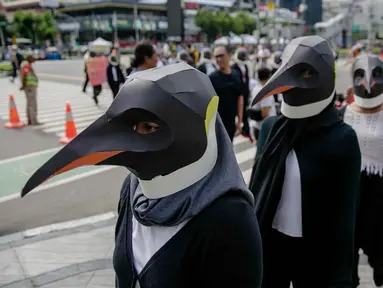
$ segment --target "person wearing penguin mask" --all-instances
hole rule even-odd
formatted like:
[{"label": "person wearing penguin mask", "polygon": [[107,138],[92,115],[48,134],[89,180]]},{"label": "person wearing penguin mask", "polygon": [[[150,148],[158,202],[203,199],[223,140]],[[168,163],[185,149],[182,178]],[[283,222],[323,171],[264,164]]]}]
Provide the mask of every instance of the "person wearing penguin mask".
[{"label": "person wearing penguin mask", "polygon": [[368,261],[373,270],[373,276],[376,286],[379,287],[383,285],[383,175],[383,63],[378,56],[368,54],[364,54],[356,58],[352,66],[354,102],[341,108],[340,111],[345,123],[349,124],[355,130],[358,137],[362,155],[362,162],[360,180],[360,195],[359,206],[356,230],[356,245],[355,253],[356,259],[354,273],[354,286],[355,288],[359,285],[358,272],[359,249],[363,249],[364,254],[368,255]]},{"label": "person wearing penguin mask", "polygon": [[22,197],[49,178],[84,165],[116,165],[125,167],[131,171],[123,184],[118,209],[119,213],[116,229],[116,242],[113,260],[117,287],[163,288],[228,287],[256,288],[261,286],[262,270],[262,253],[261,240],[253,207],[253,196],[246,186],[234,154],[231,143],[217,111],[219,100],[207,75],[184,63],[179,63],[135,73],[129,76],[111,105],[105,113],[33,174],[22,190]]},{"label": "person wearing penguin mask", "polygon": [[281,66],[254,98],[253,104],[278,93],[282,93],[281,115],[267,118],[263,121],[259,136],[257,153],[249,187],[255,197],[255,210],[259,222],[264,250],[264,269],[263,288],[289,288],[291,282],[294,288],[342,288],[351,288],[354,252],[354,229],[356,218],[361,157],[357,137],[352,128],[343,122],[334,106],[335,96],[335,85],[334,58],[329,42],[318,36],[308,36],[293,39],[283,51]]}]

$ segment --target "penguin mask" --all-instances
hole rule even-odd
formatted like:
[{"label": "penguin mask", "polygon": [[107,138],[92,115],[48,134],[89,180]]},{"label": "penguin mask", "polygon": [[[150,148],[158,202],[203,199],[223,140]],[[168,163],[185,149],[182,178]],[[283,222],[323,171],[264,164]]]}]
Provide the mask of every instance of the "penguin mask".
[{"label": "penguin mask", "polygon": [[215,126],[218,104],[218,98],[208,76],[184,63],[160,67],[135,73],[129,76],[113,102],[105,113],[49,160],[30,177],[20,194],[23,196],[42,183],[52,177],[79,167],[89,165],[114,165],[126,167],[139,179],[144,195],[150,199],[160,198],[177,192],[197,182],[205,176],[213,169],[217,159],[217,144],[215,130]]},{"label": "penguin mask", "polygon": [[360,107],[365,108],[373,108],[378,106],[383,103],[383,63],[381,59],[377,56],[368,54],[364,54],[355,59],[353,64],[352,71],[353,78],[354,96],[355,101]]},{"label": "penguin mask", "polygon": [[318,114],[326,108],[330,104],[333,99],[335,91],[335,81],[334,60],[333,51],[328,42],[324,39],[318,36],[307,36],[293,39],[285,48],[282,54],[282,64],[265,85],[254,99],[252,105],[256,104],[263,99],[272,95],[282,93],[283,99],[281,109],[281,113],[288,118],[295,119],[307,118]]}]

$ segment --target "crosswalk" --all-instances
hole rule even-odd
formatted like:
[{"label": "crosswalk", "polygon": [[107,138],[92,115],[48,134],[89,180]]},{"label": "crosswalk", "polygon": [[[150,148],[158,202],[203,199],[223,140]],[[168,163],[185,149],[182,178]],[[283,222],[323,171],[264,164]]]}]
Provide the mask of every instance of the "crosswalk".
[{"label": "crosswalk", "polygon": [[[98,108],[95,104],[92,98],[91,88],[88,88],[87,93],[83,93],[78,85],[46,81],[40,81],[38,91],[38,119],[43,125],[33,128],[42,131],[46,133],[55,135],[59,138],[65,135],[65,106],[68,101],[71,105],[74,119],[78,133],[82,131],[106,111],[113,99],[110,89],[104,88],[99,97],[100,102]],[[12,83],[7,79],[0,79],[0,117],[4,120],[8,120],[9,99],[9,95],[13,94],[21,120],[26,122],[26,104],[24,92],[17,89],[20,87],[18,83]],[[243,137],[236,137],[234,140],[234,150],[242,172],[246,181],[249,180],[255,154],[255,146],[249,142],[249,140]]]}]

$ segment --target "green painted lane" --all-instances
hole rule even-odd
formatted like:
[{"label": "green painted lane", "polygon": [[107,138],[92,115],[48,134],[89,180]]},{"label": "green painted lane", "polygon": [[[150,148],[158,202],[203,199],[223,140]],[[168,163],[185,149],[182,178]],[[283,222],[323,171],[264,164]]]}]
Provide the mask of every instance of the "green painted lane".
[{"label": "green painted lane", "polygon": [[[60,149],[50,149],[43,151],[0,161],[0,197],[8,196],[14,194],[19,193],[29,178],[34,172]],[[82,167],[54,177],[44,183],[44,184],[53,183],[76,175],[85,173],[96,169],[100,169],[100,167],[88,166],[90,167]]]}]

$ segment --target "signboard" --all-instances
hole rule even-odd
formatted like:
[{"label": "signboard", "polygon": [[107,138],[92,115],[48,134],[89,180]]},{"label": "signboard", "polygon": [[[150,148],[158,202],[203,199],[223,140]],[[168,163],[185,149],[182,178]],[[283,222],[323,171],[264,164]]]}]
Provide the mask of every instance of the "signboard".
[{"label": "signboard", "polygon": [[59,0],[40,0],[40,5],[41,7],[52,8],[56,8],[60,7],[60,5]]},{"label": "signboard", "polygon": [[87,71],[89,79],[90,83],[91,82],[92,86],[96,86],[101,85],[107,81],[107,75],[106,71],[108,63],[108,59],[104,56],[102,57],[89,58],[87,61]]},{"label": "signboard", "polygon": [[274,9],[274,3],[272,2],[268,2],[267,6],[268,4],[268,9],[270,10]]},{"label": "signboard", "polygon": [[[168,41],[182,41],[184,36],[184,18],[182,6],[182,0],[168,0],[167,3],[167,12],[168,28],[167,32],[168,38],[169,36]],[[170,40],[170,39],[174,39],[175,40]]]}]

